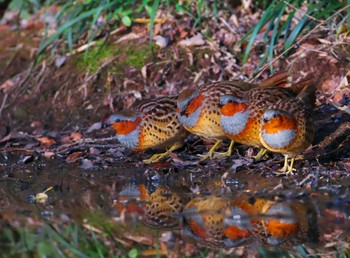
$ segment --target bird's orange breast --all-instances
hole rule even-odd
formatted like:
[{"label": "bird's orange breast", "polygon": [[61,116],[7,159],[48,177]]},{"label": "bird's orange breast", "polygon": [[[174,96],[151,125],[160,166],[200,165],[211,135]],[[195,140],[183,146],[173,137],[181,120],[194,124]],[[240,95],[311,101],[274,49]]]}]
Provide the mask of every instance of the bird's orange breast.
[{"label": "bird's orange breast", "polygon": [[135,121],[125,120],[127,121],[123,121],[116,123],[118,122],[113,123],[112,127],[116,132],[117,134],[121,135],[125,135],[130,133],[135,130],[140,123],[141,122],[141,118],[139,116]]},{"label": "bird's orange breast", "polygon": [[292,130],[296,128],[296,125],[295,120],[284,116],[277,116],[279,117],[272,118],[270,121],[266,122],[263,128],[266,132],[268,134],[274,134],[280,131],[285,130]]},{"label": "bird's orange breast", "polygon": [[240,112],[245,112],[247,109],[247,105],[244,103],[228,103],[222,107],[221,110],[221,114],[225,116],[232,116],[237,113]]},{"label": "bird's orange breast", "polygon": [[186,115],[189,115],[195,112],[202,104],[205,97],[201,94],[197,96],[192,99],[186,109]]}]

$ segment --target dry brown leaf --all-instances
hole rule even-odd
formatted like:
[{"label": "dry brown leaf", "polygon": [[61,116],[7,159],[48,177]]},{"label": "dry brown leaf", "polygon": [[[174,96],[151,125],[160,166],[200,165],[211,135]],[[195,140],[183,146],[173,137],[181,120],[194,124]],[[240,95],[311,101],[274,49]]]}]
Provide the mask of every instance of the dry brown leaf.
[{"label": "dry brown leaf", "polygon": [[144,235],[144,236],[139,235],[135,235],[128,232],[127,232],[123,234],[124,237],[135,242],[147,245],[152,246],[154,245],[155,241],[153,237],[149,235],[148,236]]},{"label": "dry brown leaf", "polygon": [[72,132],[70,136],[72,141],[75,142],[83,138],[83,135],[81,133],[77,132]]},{"label": "dry brown leaf", "polygon": [[54,152],[49,151],[45,151],[44,153],[44,157],[48,158],[52,158],[55,154]]},{"label": "dry brown leaf", "polygon": [[202,35],[200,34],[198,34],[190,38],[183,40],[179,42],[179,45],[183,47],[200,46],[204,45],[205,43],[205,42]]},{"label": "dry brown leaf", "polygon": [[0,85],[0,91],[1,89],[4,93],[8,93],[11,92],[14,87],[19,83],[20,77],[21,76],[18,76],[14,77],[5,81],[4,83]]},{"label": "dry brown leaf", "polygon": [[71,153],[66,159],[66,162],[71,163],[75,163],[78,159],[84,155],[84,153],[82,152],[73,152],[75,153]]},{"label": "dry brown leaf", "polygon": [[47,148],[48,148],[52,145],[56,143],[56,141],[47,137],[43,136],[44,137],[39,137],[35,139],[38,140],[40,142],[42,147]]},{"label": "dry brown leaf", "polygon": [[127,34],[116,41],[116,43],[119,43],[123,41],[129,41],[140,38],[140,36],[132,32],[128,34]]}]

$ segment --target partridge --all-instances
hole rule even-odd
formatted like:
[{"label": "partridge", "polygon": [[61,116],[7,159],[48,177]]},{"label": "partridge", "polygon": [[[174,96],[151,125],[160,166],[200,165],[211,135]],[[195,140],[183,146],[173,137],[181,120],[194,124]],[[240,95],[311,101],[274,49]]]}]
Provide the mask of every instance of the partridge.
[{"label": "partridge", "polygon": [[[212,158],[215,150],[223,140],[227,138],[227,137],[221,126],[218,105],[220,98],[225,95],[231,95],[237,98],[241,98],[243,93],[248,90],[255,87],[260,86],[276,85],[285,82],[287,77],[287,73],[281,73],[269,78],[259,85],[238,81],[226,81],[205,85],[197,89],[188,89],[183,91],[178,97],[177,110],[178,118],[181,124],[190,132],[205,138],[211,138],[217,140],[213,147],[210,149],[206,155],[201,155],[203,161],[207,158]],[[232,151],[234,141],[231,141],[230,147],[226,153],[221,153],[220,157],[230,156]]]},{"label": "partridge", "polygon": [[[315,84],[311,84],[306,87],[294,98],[283,99],[278,101],[269,108],[270,109],[265,110],[260,122],[259,135],[262,145],[268,150],[281,153],[285,155],[285,162],[280,174],[289,174],[293,172],[293,168],[295,157],[302,152],[312,143],[314,135],[314,127],[313,110],[315,102],[315,93],[316,89]],[[292,158],[290,164],[288,164],[288,158]]]},{"label": "partridge", "polygon": [[163,97],[150,101],[145,102],[135,107],[132,113],[119,113],[110,116],[104,126],[111,126],[116,132],[117,138],[121,144],[134,151],[143,151],[152,148],[170,148],[164,153],[156,154],[143,162],[147,163],[156,162],[165,157],[170,152],[182,146],[185,138],[187,137],[188,133],[179,122],[176,112],[176,96],[171,96],[169,97]]},{"label": "partridge", "polygon": [[231,248],[242,244],[250,240],[252,236],[253,226],[251,220],[251,216],[255,214],[254,207],[247,202],[242,200],[233,200],[228,197],[223,197],[212,195],[207,196],[200,196],[195,198],[188,202],[183,211],[183,222],[182,233],[186,236],[188,236],[203,244],[216,247]]},{"label": "partridge", "polygon": [[[251,146],[263,148],[263,144],[260,142],[259,131],[261,118],[265,111],[273,104],[281,100],[295,97],[297,94],[309,81],[302,81],[289,88],[273,87],[255,87],[249,90],[242,92],[240,97],[235,94],[221,96],[219,103],[220,118],[221,126],[226,136],[233,141],[243,144]],[[264,148],[259,153],[255,158],[259,159],[264,155],[266,151]]]},{"label": "partridge", "polygon": [[317,213],[315,207],[311,202],[307,201],[276,202],[263,199],[256,199],[253,205],[258,211],[260,219],[255,225],[254,235],[264,242],[271,245],[290,244],[294,245],[306,242],[317,242],[319,235],[317,224]]},{"label": "partridge", "polygon": [[154,228],[165,229],[180,229],[181,216],[180,215],[182,211],[187,200],[185,196],[180,196],[179,194],[164,186],[160,186],[153,193],[144,195],[143,202],[143,209],[144,213],[143,218],[143,222],[146,226]]}]

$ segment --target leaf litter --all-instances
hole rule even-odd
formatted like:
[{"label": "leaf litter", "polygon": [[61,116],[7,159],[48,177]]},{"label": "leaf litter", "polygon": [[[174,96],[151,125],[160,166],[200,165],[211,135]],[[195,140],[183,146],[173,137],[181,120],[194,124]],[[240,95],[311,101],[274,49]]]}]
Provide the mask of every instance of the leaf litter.
[{"label": "leaf litter", "polygon": [[[293,81],[302,78],[319,78],[318,103],[316,110],[316,137],[312,148],[307,150],[298,174],[290,178],[274,179],[272,172],[281,158],[278,154],[273,154],[274,159],[251,163],[252,150],[240,145],[233,156],[225,160],[211,160],[204,164],[198,164],[195,155],[203,152],[203,145],[211,145],[196,138],[190,138],[179,152],[171,154],[169,159],[152,166],[146,166],[140,161],[151,153],[131,154],[118,143],[110,130],[101,129],[103,119],[116,110],[131,106],[138,100],[164,95],[177,94],[187,87],[209,83],[213,81],[239,79],[246,81],[252,79],[260,59],[263,29],[258,37],[246,64],[242,64],[240,54],[247,47],[239,42],[260,17],[260,13],[251,14],[247,3],[245,8],[238,9],[233,13],[222,12],[216,23],[210,22],[210,38],[202,36],[209,32],[191,26],[190,19],[179,18],[178,22],[170,19],[157,23],[154,32],[154,41],[161,48],[154,50],[154,56],[144,61],[140,69],[127,62],[128,52],[104,61],[96,72],[85,72],[76,67],[76,58],[85,51],[87,45],[78,46],[70,55],[60,55],[32,69],[30,75],[26,76],[32,56],[32,50],[38,46],[37,40],[24,43],[24,48],[15,53],[11,52],[12,45],[17,44],[28,35],[40,35],[41,24],[33,17],[33,24],[21,23],[20,28],[24,34],[22,39],[13,37],[13,27],[2,28],[0,59],[9,60],[0,77],[1,103],[1,152],[7,180],[22,178],[21,169],[27,167],[51,166],[51,158],[75,171],[79,166],[81,175],[65,173],[63,179],[49,180],[38,176],[36,180],[55,187],[51,188],[57,199],[64,201],[67,189],[74,191],[82,187],[103,192],[104,198],[113,198],[122,187],[122,182],[129,182],[138,169],[143,182],[161,184],[168,184],[171,179],[189,186],[197,194],[217,191],[212,181],[216,178],[220,185],[234,193],[241,190],[270,198],[297,199],[319,194],[321,188],[330,195],[345,193],[348,188],[349,154],[349,87],[348,82],[349,62],[345,57],[349,54],[345,44],[349,42],[349,36],[342,32],[337,38],[331,33],[321,30],[307,38],[288,56],[284,56],[272,63],[276,70],[287,69],[293,71]],[[118,29],[109,40],[109,45],[125,47],[132,45],[148,46],[148,27],[143,22],[131,27],[131,31]],[[124,246],[132,246],[132,242],[153,246],[156,241],[148,232],[144,236],[128,232],[117,238]],[[92,194],[85,194],[78,191],[84,203],[77,207],[100,207],[98,203],[99,197]],[[330,242],[324,247],[326,251],[335,247],[344,230],[336,229],[334,234],[323,234],[326,240],[333,241],[335,233],[337,241]],[[118,186],[110,193],[113,183],[101,178],[97,171],[105,169],[115,172],[112,177]],[[177,253],[164,244],[160,250],[142,251],[144,255]],[[191,243],[185,243],[184,252],[189,255],[197,254],[200,247]],[[33,187],[30,182],[20,182],[21,196],[25,196]],[[335,210],[324,210],[331,218],[344,219],[347,215]],[[8,13],[1,24],[11,24],[16,14]],[[25,155],[17,165],[13,160],[12,153]],[[68,214],[71,209],[59,204],[56,211]],[[100,235],[102,231],[93,225],[85,224],[88,229]],[[265,69],[255,81],[257,82],[269,76],[269,72]],[[5,198],[13,200],[7,207],[19,205],[11,193]],[[142,178],[148,169],[160,176]],[[36,195],[45,203],[48,197],[45,191]],[[242,255],[249,251],[243,248],[235,250]],[[17,60],[22,55],[24,59],[20,66]],[[163,238],[161,242],[169,242],[171,238]],[[280,41],[278,47],[281,52],[283,46]],[[74,207],[75,201],[66,201]],[[115,170],[120,166],[128,169]],[[118,68],[118,62],[124,65]],[[106,207],[111,206],[107,201]]]}]

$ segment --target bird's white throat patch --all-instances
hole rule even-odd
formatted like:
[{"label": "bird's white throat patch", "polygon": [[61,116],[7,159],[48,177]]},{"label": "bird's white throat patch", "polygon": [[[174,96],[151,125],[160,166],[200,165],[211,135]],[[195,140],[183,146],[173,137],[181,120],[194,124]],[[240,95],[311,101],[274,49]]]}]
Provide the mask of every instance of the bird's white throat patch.
[{"label": "bird's white throat patch", "polygon": [[265,142],[270,146],[274,148],[279,148],[286,147],[291,144],[291,143],[294,139],[296,136],[296,131],[291,129],[279,131],[279,132],[271,134],[266,133],[266,132],[265,128],[262,132],[262,136]]},{"label": "bird's white throat patch", "polygon": [[245,128],[249,118],[250,114],[250,113],[249,109],[244,112],[239,112],[235,114],[232,116],[227,116],[221,115],[221,124],[224,131],[225,132],[231,135],[236,135],[243,131]]},{"label": "bird's white throat patch", "polygon": [[139,135],[141,130],[139,124],[136,129],[131,132],[130,133],[121,135],[122,134],[117,134],[117,138],[121,144],[132,150],[137,148],[139,144]]}]

